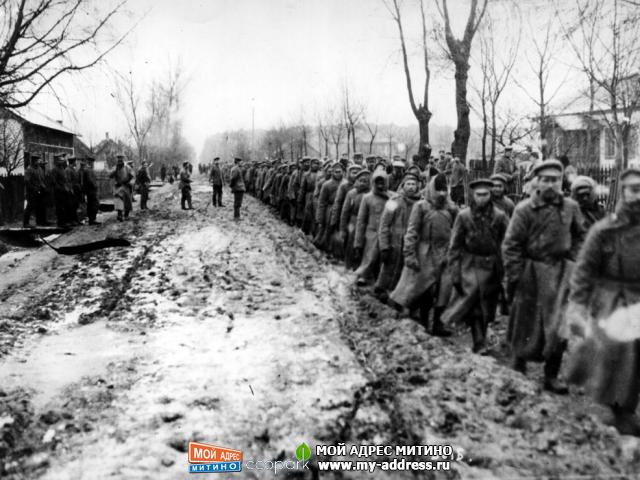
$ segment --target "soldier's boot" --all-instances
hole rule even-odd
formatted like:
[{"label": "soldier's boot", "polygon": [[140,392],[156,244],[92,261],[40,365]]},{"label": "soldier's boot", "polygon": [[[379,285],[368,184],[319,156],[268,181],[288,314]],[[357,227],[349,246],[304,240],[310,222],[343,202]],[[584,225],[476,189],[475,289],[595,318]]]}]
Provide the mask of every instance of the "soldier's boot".
[{"label": "soldier's boot", "polygon": [[561,346],[554,351],[545,361],[544,368],[544,379],[543,388],[550,392],[562,395],[568,394],[569,390],[565,382],[562,381],[557,378],[560,370],[564,348]]},{"label": "soldier's boot", "polygon": [[123,221],[123,211],[121,210],[117,210],[117,220],[119,221]]},{"label": "soldier's boot", "polygon": [[449,337],[454,333],[447,329],[446,329],[444,325],[441,320],[441,316],[445,309],[444,307],[435,307],[434,310],[432,328],[430,333],[435,336],[445,337]]},{"label": "soldier's boot", "polygon": [[482,355],[487,353],[486,338],[486,333],[483,328],[482,322],[482,318],[476,318],[478,317],[472,319],[471,328],[472,337],[473,341],[473,353],[478,353]]},{"label": "soldier's boot", "polygon": [[524,375],[526,375],[527,371],[527,363],[525,359],[518,357],[514,357],[512,364],[513,369],[518,372]]},{"label": "soldier's boot", "polygon": [[605,420],[604,423],[615,427],[621,435],[627,435],[640,436],[640,419],[635,414],[635,409],[631,408],[623,408],[615,404],[610,407],[612,415],[611,418]]}]

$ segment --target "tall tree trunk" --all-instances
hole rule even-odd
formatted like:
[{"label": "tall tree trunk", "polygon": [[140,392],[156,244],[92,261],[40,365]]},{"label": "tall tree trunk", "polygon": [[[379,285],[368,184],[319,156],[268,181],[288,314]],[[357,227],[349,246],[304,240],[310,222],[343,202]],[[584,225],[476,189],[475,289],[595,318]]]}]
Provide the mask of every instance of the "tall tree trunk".
[{"label": "tall tree trunk", "polygon": [[470,109],[467,100],[467,84],[469,65],[465,58],[465,61],[455,61],[456,108],[458,121],[457,122],[457,127],[454,133],[454,141],[452,145],[452,152],[453,156],[457,156],[465,165],[470,131],[470,123],[469,119]]},{"label": "tall tree trunk", "polygon": [[493,163],[495,161],[496,153],[496,137],[497,133],[496,116],[496,105],[492,103],[491,108],[491,155],[490,159]]},{"label": "tall tree trunk", "polygon": [[430,147],[427,147],[430,141],[429,132],[429,125],[431,114],[425,107],[421,106],[418,109],[418,113],[416,117],[418,121],[419,131],[419,140],[418,155],[427,162],[431,153]]}]

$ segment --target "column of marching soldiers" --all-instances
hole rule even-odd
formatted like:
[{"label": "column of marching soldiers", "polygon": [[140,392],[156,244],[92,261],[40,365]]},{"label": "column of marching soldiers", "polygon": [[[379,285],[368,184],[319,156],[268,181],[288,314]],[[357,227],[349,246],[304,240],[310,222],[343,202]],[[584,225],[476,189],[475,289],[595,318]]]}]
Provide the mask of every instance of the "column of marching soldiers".
[{"label": "column of marching soldiers", "polygon": [[[487,326],[494,322],[498,308],[509,317],[506,341],[511,348],[513,369],[526,375],[527,362],[544,362],[543,389],[559,394],[568,394],[567,383],[558,377],[569,338],[572,346],[567,356],[567,380],[587,387],[596,401],[609,407],[606,421],[622,433],[640,435],[640,423],[635,415],[640,389],[640,339],[613,339],[600,322],[618,309],[640,303],[640,169],[628,169],[620,174],[620,196],[615,213],[606,215],[596,198],[596,181],[580,175],[567,186],[563,163],[554,159],[536,162],[527,174],[526,196],[515,205],[507,195],[514,177],[503,168],[508,158],[498,162],[493,176],[469,182],[469,197],[465,208],[464,165],[456,158],[443,162],[414,156],[412,164],[355,153],[351,161],[344,157],[334,162],[305,157],[296,162],[270,161],[242,165],[241,187],[237,187],[238,165],[243,161],[236,158],[234,190],[243,190],[276,209],[282,219],[312,237],[315,245],[354,272],[358,286],[371,287],[376,298],[420,322],[434,336],[452,335],[445,326],[463,322],[470,328],[475,354],[492,354],[487,341]],[[221,177],[219,167],[211,171],[215,204],[220,201]]]}]

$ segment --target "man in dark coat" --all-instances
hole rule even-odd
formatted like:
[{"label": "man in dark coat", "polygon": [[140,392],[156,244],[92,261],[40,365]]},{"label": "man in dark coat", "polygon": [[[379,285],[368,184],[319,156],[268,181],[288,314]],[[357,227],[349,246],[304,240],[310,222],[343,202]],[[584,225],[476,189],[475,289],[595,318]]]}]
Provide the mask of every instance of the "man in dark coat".
[{"label": "man in dark coat", "polygon": [[374,155],[368,155],[365,160],[366,164],[366,168],[371,172],[373,172],[375,167],[377,157]]},{"label": "man in dark coat", "polygon": [[160,169],[160,177],[162,182],[164,183],[166,178],[167,172],[166,164],[165,166],[163,163]]},{"label": "man in dark coat", "polygon": [[446,271],[447,255],[453,224],[457,214],[457,208],[448,196],[446,176],[441,173],[432,178],[427,188],[425,199],[415,203],[411,211],[403,248],[404,266],[398,283],[390,296],[390,304],[396,308],[412,310],[419,307],[420,323],[427,329],[430,310],[434,310],[431,334],[438,336],[448,336],[452,333],[443,326],[441,318],[451,293],[451,282]]},{"label": "man in dark coat", "polygon": [[507,193],[513,193],[513,183],[517,172],[517,168],[515,162],[512,158],[513,149],[511,145],[504,147],[504,153],[503,157],[497,160],[494,166],[493,174],[503,174],[507,182],[506,189],[507,187]]},{"label": "man in dark coat", "polygon": [[182,210],[189,210],[193,209],[192,202],[191,190],[191,186],[192,180],[190,171],[188,167],[188,162],[184,162],[182,170],[180,171],[179,180],[180,178],[179,186],[181,193],[181,206]]},{"label": "man in dark coat", "polygon": [[378,242],[378,228],[383,209],[389,197],[388,188],[388,174],[381,168],[376,168],[371,177],[372,190],[364,195],[361,201],[357,217],[354,244],[354,256],[356,261],[360,260],[359,266],[356,271],[357,284],[362,286],[373,282],[377,277],[379,270],[380,252]]},{"label": "man in dark coat", "polygon": [[213,165],[211,168],[209,176],[209,181],[212,186],[213,191],[212,196],[212,205],[215,207],[223,207],[222,200],[222,193],[224,182],[222,174],[219,163],[220,158],[216,156],[213,160]]},{"label": "man in dark coat", "polygon": [[132,206],[130,183],[134,176],[130,169],[124,162],[124,155],[120,154],[117,157],[117,162],[115,170],[110,174],[110,178],[114,178],[115,190],[114,194],[117,200],[116,210],[117,212],[117,219],[120,221],[128,219]]},{"label": "man in dark coat", "polygon": [[342,210],[348,191],[352,189],[354,185],[356,174],[360,171],[362,167],[358,165],[352,165],[347,168],[346,175],[339,184],[335,199],[332,206],[329,223],[331,232],[330,243],[331,252],[336,259],[342,260],[344,256],[344,250],[345,246],[344,242],[346,238],[340,234],[339,224]]},{"label": "man in dark coat", "polygon": [[81,180],[83,192],[86,200],[88,221],[89,225],[99,225],[96,219],[99,208],[98,190],[98,186],[94,168],[95,159],[92,157],[88,157],[81,165]]},{"label": "man in dark coat", "polygon": [[[640,319],[637,314],[624,313],[627,307],[640,305],[640,199],[640,169],[628,169],[620,175],[621,184],[620,199],[615,213],[595,223],[591,229],[579,253],[571,279],[571,289],[567,318],[571,310],[575,319],[573,331],[583,338],[587,354],[582,356],[578,368],[587,369],[585,377],[579,383],[585,383],[596,401],[611,408],[613,417],[611,422],[621,434],[640,436],[640,421],[635,413],[640,392],[640,343],[637,326]],[[616,317],[622,324],[616,324]]]},{"label": "man in dark coat", "polygon": [[233,207],[235,220],[240,220],[240,211],[245,190],[245,186],[241,168],[242,159],[237,156],[234,160],[234,165],[230,173],[230,180],[229,185],[234,197],[234,203]]},{"label": "man in dark coat", "polygon": [[56,209],[57,225],[60,227],[66,227],[71,226],[73,221],[69,213],[69,199],[73,193],[73,190],[66,171],[66,162],[62,155],[54,155],[55,166],[52,172],[52,182]]},{"label": "man in dark coat", "polygon": [[568,280],[578,249],[584,238],[583,220],[578,204],[569,198],[564,198],[561,192],[563,167],[559,161],[549,160],[536,166],[532,173],[537,177],[536,190],[531,197],[517,205],[509,225],[502,248],[507,288],[506,297],[514,302],[511,309],[507,339],[511,346],[516,370],[526,374],[526,361],[544,361],[544,389],[564,395],[568,392],[566,385],[557,378],[560,368],[565,345],[558,337],[559,320],[568,292]]},{"label": "man in dark coat", "polygon": [[355,233],[358,213],[363,196],[370,190],[371,174],[366,168],[362,168],[356,175],[354,187],[348,191],[341,211],[339,228],[341,237],[344,241],[345,247],[345,267],[349,270],[355,270],[358,266],[358,262],[355,257],[354,248]]},{"label": "man in dark coat", "polygon": [[308,235],[312,233],[315,215],[313,208],[313,196],[320,163],[319,159],[314,158],[309,161],[310,169],[304,172],[302,176],[300,189],[298,196],[298,210],[303,211],[302,229],[304,233]]},{"label": "man in dark coat", "polygon": [[459,207],[465,203],[465,189],[466,169],[459,157],[455,156],[453,159],[449,167],[448,173],[450,176],[450,196],[453,202]]},{"label": "man in dark coat", "polygon": [[577,176],[572,182],[570,187],[571,193],[571,198],[575,200],[579,205],[584,221],[585,230],[589,230],[590,227],[605,216],[605,211],[603,206],[598,202],[596,194],[596,182],[588,176]]},{"label": "man in dark coat", "polygon": [[499,173],[491,176],[491,180],[493,184],[491,191],[491,199],[494,206],[505,212],[510,219],[515,208],[514,202],[505,194],[507,183],[507,179],[504,175]]},{"label": "man in dark coat", "polygon": [[473,342],[473,352],[482,354],[486,353],[486,332],[488,326],[495,318],[503,273],[500,249],[508,224],[508,217],[503,211],[495,207],[491,201],[491,189],[494,183],[488,179],[479,179],[468,184],[471,191],[470,206],[462,210],[455,220],[448,255],[448,264],[454,288],[458,295],[456,299],[444,313],[443,319],[446,323],[464,321],[470,326]]},{"label": "man in dark coat", "polygon": [[80,224],[78,217],[78,211],[82,198],[82,192],[79,173],[76,167],[77,162],[75,157],[70,157],[68,160],[68,164],[66,170],[67,177],[72,189],[71,193],[68,197],[68,212],[70,220],[73,224],[78,225]]},{"label": "man in dark coat", "polygon": [[23,217],[23,226],[28,228],[31,215],[34,212],[37,226],[46,224],[45,203],[46,186],[44,173],[38,164],[40,157],[32,154],[29,165],[25,171],[24,178],[25,188],[26,204]]},{"label": "man in dark coat", "polygon": [[136,182],[140,196],[140,209],[144,210],[148,209],[147,204],[149,196],[150,187],[151,179],[149,174],[147,162],[142,160],[141,166],[136,175]]},{"label": "man in dark coat", "polygon": [[380,220],[378,228],[378,242],[380,253],[380,271],[374,287],[374,293],[381,301],[386,302],[390,291],[394,289],[401,275],[403,264],[403,258],[402,254],[404,237],[406,232],[410,213],[413,206],[420,198],[419,191],[420,179],[414,174],[406,174],[398,187],[398,192],[392,195],[385,205]]},{"label": "man in dark coat", "polygon": [[331,169],[331,177],[324,181],[320,190],[318,205],[318,209],[316,213],[316,218],[317,232],[313,242],[317,247],[323,250],[327,250],[329,246],[329,240],[332,232],[330,223],[332,207],[336,198],[337,192],[344,175],[344,169],[342,163],[336,161]]}]

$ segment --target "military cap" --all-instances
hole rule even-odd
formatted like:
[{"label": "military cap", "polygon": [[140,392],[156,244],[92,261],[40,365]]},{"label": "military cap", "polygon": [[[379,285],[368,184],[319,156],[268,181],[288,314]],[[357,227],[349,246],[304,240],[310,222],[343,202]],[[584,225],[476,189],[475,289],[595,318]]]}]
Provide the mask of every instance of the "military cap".
[{"label": "military cap", "polygon": [[478,188],[485,188],[489,189],[493,187],[493,183],[492,180],[485,178],[481,178],[475,180],[471,182],[469,182],[469,188],[474,189],[474,190]]},{"label": "military cap", "polygon": [[627,177],[631,175],[635,175],[640,176],[640,169],[638,168],[626,168],[620,175],[620,180],[622,181],[626,179]]},{"label": "military cap", "polygon": [[311,161],[311,157],[309,156],[305,156],[303,157],[302,157],[301,161],[304,162]]},{"label": "military cap", "polygon": [[557,170],[560,175],[562,174],[564,169],[563,165],[559,160],[546,160],[542,162],[536,166],[532,169],[532,176],[538,176],[542,171],[552,169]]},{"label": "military cap", "polygon": [[512,145],[508,145],[504,147],[504,150],[507,151],[511,151],[513,150],[513,146]]},{"label": "military cap", "polygon": [[366,158],[367,162],[369,160],[373,160],[375,161],[377,157],[374,155],[367,155]]},{"label": "military cap", "polygon": [[403,177],[403,181],[410,180],[414,180],[418,183],[420,183],[420,180],[419,176],[412,172],[407,172]]},{"label": "military cap", "polygon": [[315,162],[320,163],[320,159],[316,157],[315,157],[311,159],[311,162]]},{"label": "military cap", "polygon": [[234,163],[235,162],[237,163],[242,161],[242,158],[238,157],[235,157],[234,159]]},{"label": "military cap", "polygon": [[68,158],[68,162],[71,163],[75,163],[77,159],[75,156],[72,156]]},{"label": "military cap", "polygon": [[414,173],[414,174],[419,176],[421,175],[421,171],[419,167],[416,165],[412,165],[407,168],[407,173],[415,172]]},{"label": "military cap", "polygon": [[118,153],[116,156],[116,158],[123,158],[126,156],[122,153]]},{"label": "military cap", "polygon": [[360,165],[352,164],[347,169],[348,172],[355,171],[359,171],[363,168]]},{"label": "military cap", "polygon": [[361,157],[364,155],[360,152],[354,152],[353,156],[356,157]]},{"label": "military cap", "polygon": [[213,161],[219,161],[220,159],[220,157],[214,157]]},{"label": "military cap", "polygon": [[345,168],[344,166],[341,162],[337,161],[339,162],[334,162],[331,167],[332,169],[339,168],[343,170],[344,172]]},{"label": "military cap", "polygon": [[496,180],[502,182],[503,184],[507,184],[508,182],[508,180],[505,175],[501,174],[502,173],[498,173],[493,175],[490,177],[490,180],[494,181]]},{"label": "military cap", "polygon": [[365,169],[361,169],[356,175],[356,179],[366,175],[371,175],[371,173],[369,170]]},{"label": "military cap", "polygon": [[392,166],[395,167],[400,168],[404,168],[405,166],[404,162],[403,162],[399,160],[395,160],[392,162]]},{"label": "military cap", "polygon": [[85,158],[86,161],[91,162],[95,162],[95,157],[91,156],[89,156]]}]

